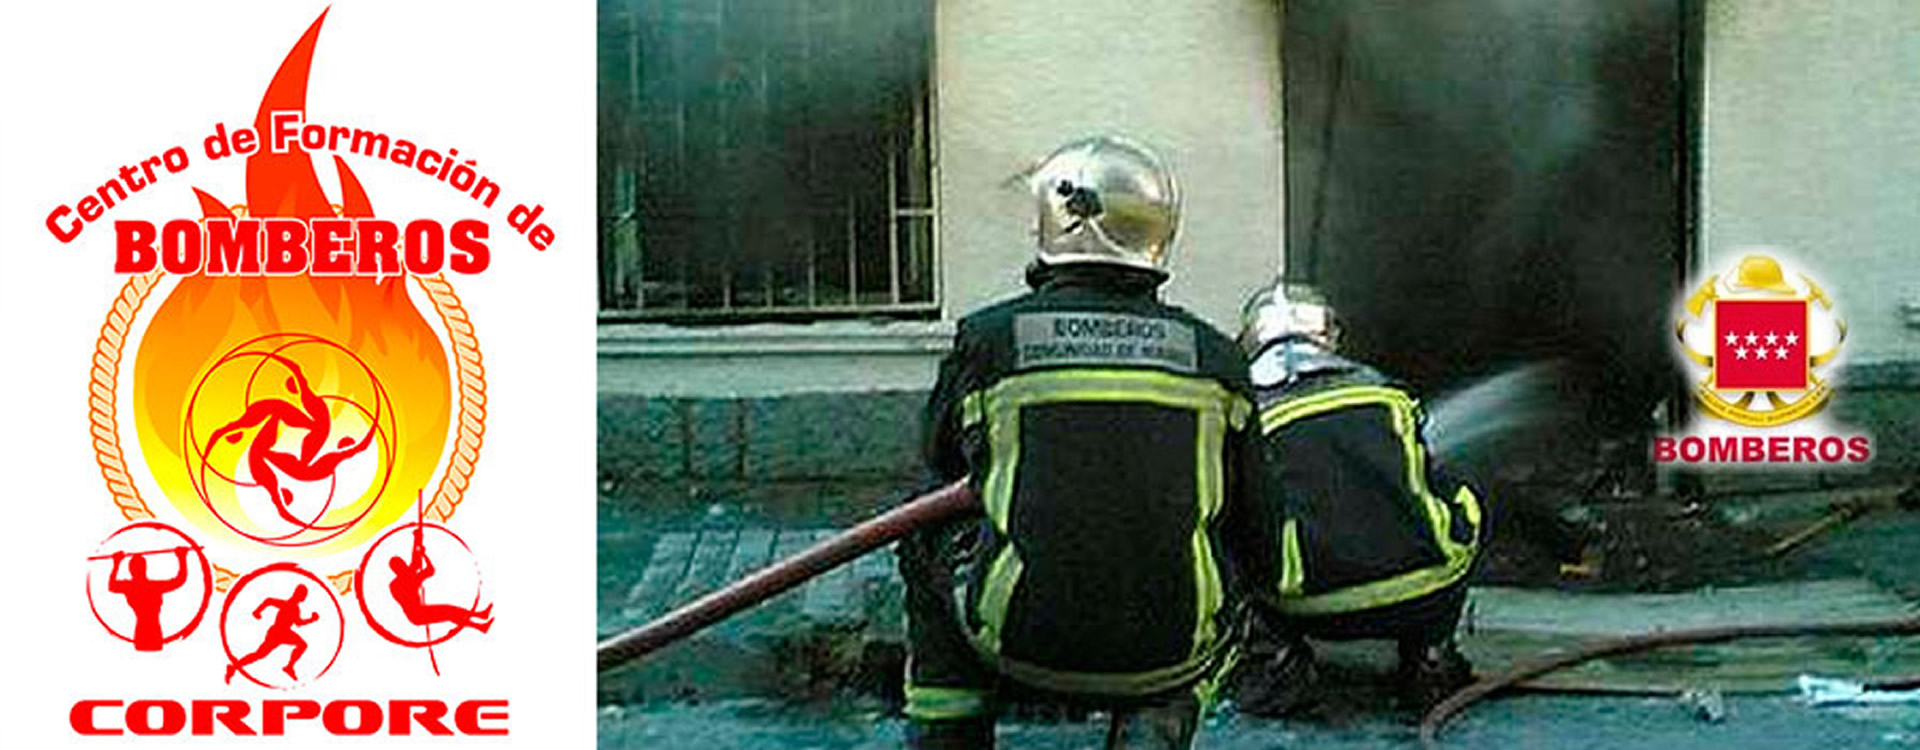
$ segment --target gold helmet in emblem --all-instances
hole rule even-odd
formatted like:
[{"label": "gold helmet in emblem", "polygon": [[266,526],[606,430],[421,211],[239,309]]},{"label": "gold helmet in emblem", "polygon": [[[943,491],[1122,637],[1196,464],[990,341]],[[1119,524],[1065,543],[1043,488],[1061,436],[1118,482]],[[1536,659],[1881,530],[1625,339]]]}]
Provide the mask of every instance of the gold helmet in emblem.
[{"label": "gold helmet in emblem", "polygon": [[1731,287],[1737,290],[1747,290],[1777,294],[1794,294],[1797,290],[1786,281],[1780,264],[1772,258],[1764,255],[1748,255],[1742,259],[1737,268]]}]

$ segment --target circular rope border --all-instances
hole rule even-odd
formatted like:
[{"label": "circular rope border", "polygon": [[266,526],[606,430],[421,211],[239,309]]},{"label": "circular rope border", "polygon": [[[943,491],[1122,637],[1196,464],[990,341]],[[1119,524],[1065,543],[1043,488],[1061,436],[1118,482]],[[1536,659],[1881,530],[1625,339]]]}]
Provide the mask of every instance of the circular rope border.
[{"label": "circular rope border", "polygon": [[[165,273],[158,270],[128,279],[103,323],[92,361],[89,404],[92,439],[98,467],[117,508],[129,522],[156,518],[129,475],[118,434],[116,395],[119,370],[127,337],[139,310]],[[441,274],[428,277],[413,277],[432,302],[450,339],[458,385],[459,413],[451,461],[424,513],[442,523],[450,519],[462,501],[476,465],[483,440],[486,402],[484,365],[472,322],[450,283]],[[342,596],[352,593],[354,574],[351,569],[325,577]],[[213,563],[215,591],[226,592],[239,575]]]}]

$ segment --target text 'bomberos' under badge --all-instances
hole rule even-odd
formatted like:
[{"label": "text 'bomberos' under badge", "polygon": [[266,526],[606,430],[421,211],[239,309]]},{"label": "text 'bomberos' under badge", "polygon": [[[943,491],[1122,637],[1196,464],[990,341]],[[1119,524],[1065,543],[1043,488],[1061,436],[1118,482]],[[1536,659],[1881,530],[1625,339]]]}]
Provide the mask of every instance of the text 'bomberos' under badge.
[{"label": "text 'bomberos' under badge", "polygon": [[1015,321],[1016,365],[1020,369],[1065,365],[1117,365],[1150,366],[1192,373],[1197,369],[1194,329],[1189,323],[1117,313],[1037,313],[1018,316]]}]

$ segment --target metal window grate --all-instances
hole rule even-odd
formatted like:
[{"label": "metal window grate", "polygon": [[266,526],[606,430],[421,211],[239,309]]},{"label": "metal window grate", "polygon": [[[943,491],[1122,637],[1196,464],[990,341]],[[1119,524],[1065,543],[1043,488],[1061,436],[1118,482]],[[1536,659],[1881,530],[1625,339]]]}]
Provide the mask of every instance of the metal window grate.
[{"label": "metal window grate", "polygon": [[796,0],[778,3],[749,0],[603,0],[600,9],[600,306],[603,320],[734,321],[856,316],[933,317],[937,315],[930,64],[932,39],[932,1]]}]

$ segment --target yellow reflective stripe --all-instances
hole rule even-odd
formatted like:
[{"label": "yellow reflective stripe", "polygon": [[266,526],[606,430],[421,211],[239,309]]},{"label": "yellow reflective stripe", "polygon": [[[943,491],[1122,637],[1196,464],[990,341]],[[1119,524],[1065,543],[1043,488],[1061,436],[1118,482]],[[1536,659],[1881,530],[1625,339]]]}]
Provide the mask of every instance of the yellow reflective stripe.
[{"label": "yellow reflective stripe", "polygon": [[991,418],[997,419],[1026,405],[1053,402],[1119,401],[1152,403],[1174,407],[1227,413],[1235,410],[1235,402],[1245,402],[1216,381],[1145,370],[1113,370],[1065,369],[1021,374],[1006,378],[987,391],[987,407]]},{"label": "yellow reflective stripe", "polygon": [[1191,654],[1199,654],[1209,649],[1215,638],[1215,618],[1224,597],[1222,584],[1217,565],[1211,553],[1211,544],[1203,527],[1193,534],[1193,552],[1195,556],[1196,610]]},{"label": "yellow reflective stripe", "polygon": [[975,636],[979,646],[993,653],[998,653],[1001,647],[1002,630],[1013,593],[1025,566],[1010,541],[996,557],[989,568],[977,608],[982,624],[981,630]]},{"label": "yellow reflective stripe", "polygon": [[1422,503],[1426,508],[1426,517],[1428,521],[1430,534],[1445,557],[1450,559],[1455,556],[1458,548],[1465,546],[1453,541],[1451,537],[1451,509],[1441,500],[1423,489],[1418,493]]},{"label": "yellow reflective stripe", "polygon": [[[983,503],[988,516],[1002,536],[1008,534],[1008,513],[1018,467],[1020,409],[1030,405],[1064,402],[1111,402],[1150,403],[1195,411],[1202,419],[1202,438],[1214,440],[1213,461],[1200,464],[1203,468],[1211,466],[1217,479],[1221,423],[1236,426],[1244,423],[1252,408],[1250,404],[1215,381],[1153,371],[1066,369],[1021,374],[1009,377],[985,391],[968,395],[961,403],[963,423],[970,418],[986,422],[991,463],[983,488]],[[1223,501],[1220,491],[1202,496],[1203,503],[1210,498],[1216,507]]]},{"label": "yellow reflective stripe", "polygon": [[1406,481],[1426,508],[1426,515],[1433,538],[1449,562],[1455,561],[1460,546],[1451,539],[1451,510],[1446,503],[1432,493],[1426,482],[1425,455],[1418,442],[1416,409],[1411,400],[1403,397],[1389,403],[1393,418],[1394,429],[1403,443],[1403,460],[1407,473]]},{"label": "yellow reflective stripe", "polygon": [[[1144,672],[1116,673],[1072,672],[1051,669],[1004,656],[1000,651],[1000,628],[1005,614],[1005,601],[998,605],[998,619],[987,619],[1000,580],[1008,581],[1005,597],[1009,597],[1022,567],[1020,559],[1009,546],[990,569],[980,605],[984,622],[981,631],[968,631],[968,642],[981,657],[1003,673],[1025,684],[1053,691],[1126,696],[1139,696],[1192,685],[1208,675],[1210,666],[1217,662],[1227,639],[1219,639],[1179,663]],[[1009,571],[999,574],[1000,560],[1006,560]]]},{"label": "yellow reflective stripe", "polygon": [[1216,707],[1223,687],[1227,679],[1231,677],[1240,660],[1241,651],[1236,638],[1225,646],[1224,652],[1207,674],[1194,685],[1193,692],[1199,704],[1201,716],[1206,716],[1212,713]]},{"label": "yellow reflective stripe", "polygon": [[998,656],[1005,617],[1024,564],[1010,543],[991,564],[976,608],[983,626],[969,636],[974,646],[1018,679],[1026,674],[1034,684],[1056,689],[1128,694],[1178,687],[1191,678],[1218,647],[1216,616],[1226,597],[1207,528],[1224,505],[1222,450],[1225,430],[1241,428],[1253,413],[1252,403],[1213,380],[1145,370],[1064,369],[1018,374],[963,399],[960,407],[963,424],[985,423],[991,460],[983,485],[983,501],[987,515],[1001,536],[1008,536],[1010,506],[1018,471],[1020,410],[1028,406],[1052,403],[1118,402],[1152,404],[1193,411],[1197,416],[1195,443],[1197,496],[1196,525],[1191,542],[1195,559],[1196,594],[1193,661],[1146,673],[1116,676],[1058,672],[1035,666],[1012,663]]},{"label": "yellow reflective stripe", "polygon": [[[1004,423],[987,423],[988,438],[992,460],[983,488],[983,505],[988,517],[1002,535],[1007,533],[1007,509],[1010,504],[1012,481],[1018,462],[1018,420],[1005,420]],[[988,393],[984,391],[975,391],[966,395],[956,407],[962,429],[974,427],[986,421]]]},{"label": "yellow reflective stripe", "polygon": [[1412,599],[1441,589],[1461,579],[1470,569],[1473,558],[1470,552],[1449,558],[1447,562],[1386,579],[1310,596],[1285,595],[1275,604],[1281,612],[1294,615],[1324,615],[1367,610]]},{"label": "yellow reflective stripe", "polygon": [[1354,611],[1392,604],[1436,591],[1460,579],[1470,568],[1478,541],[1478,531],[1482,518],[1477,497],[1463,485],[1453,497],[1472,530],[1468,543],[1455,542],[1451,534],[1452,508],[1433,494],[1426,480],[1426,458],[1418,439],[1418,403],[1401,390],[1382,386],[1348,386],[1269,406],[1261,415],[1262,432],[1266,435],[1293,421],[1344,408],[1376,404],[1388,408],[1394,430],[1401,441],[1408,484],[1424,508],[1429,531],[1445,559],[1443,563],[1383,580],[1309,596],[1303,596],[1305,577],[1297,520],[1287,520],[1282,537],[1283,574],[1281,579],[1279,609],[1290,614],[1321,614]]},{"label": "yellow reflective stripe", "polygon": [[988,653],[984,653],[1003,673],[1024,684],[1058,692],[1124,696],[1139,696],[1190,686],[1207,675],[1219,651],[1217,647],[1206,653],[1164,668],[1134,673],[1091,673],[1059,671]]},{"label": "yellow reflective stripe", "polygon": [[1198,432],[1195,439],[1195,457],[1196,495],[1198,502],[1198,525],[1202,530],[1218,514],[1224,505],[1224,486],[1222,466],[1226,415],[1211,411],[1202,411],[1197,415],[1196,424]]},{"label": "yellow reflective stripe", "polygon": [[991,694],[987,691],[978,689],[931,686],[921,686],[908,682],[905,688],[906,707],[903,712],[910,718],[925,720],[945,720],[980,717],[990,713]]},{"label": "yellow reflective stripe", "polygon": [[976,391],[966,395],[960,402],[958,406],[960,426],[966,428],[979,424],[984,418],[984,392]]},{"label": "yellow reflective stripe", "polygon": [[1288,519],[1284,525],[1282,535],[1282,569],[1279,592],[1281,597],[1299,596],[1303,591],[1305,574],[1297,520]]},{"label": "yellow reflective stripe", "polygon": [[1477,502],[1462,507],[1471,531],[1466,543],[1454,541],[1451,534],[1452,508],[1432,492],[1427,482],[1426,454],[1419,442],[1417,404],[1404,395],[1390,404],[1395,418],[1395,428],[1401,437],[1408,474],[1408,485],[1414,488],[1428,509],[1428,517],[1434,539],[1448,561],[1447,566],[1460,566],[1463,560],[1470,561],[1478,539],[1479,516]]},{"label": "yellow reflective stripe", "polygon": [[1329,390],[1296,399],[1282,401],[1269,407],[1261,413],[1262,434],[1270,433],[1279,427],[1296,420],[1339,409],[1372,403],[1385,405],[1396,414],[1396,421],[1403,406],[1410,413],[1415,403],[1404,391],[1384,386],[1347,386]]},{"label": "yellow reflective stripe", "polygon": [[1020,420],[1015,416],[1008,418],[995,414],[987,423],[987,437],[991,456],[989,469],[984,486],[983,504],[985,512],[999,534],[1004,537],[1009,533],[1009,510],[1019,463]]},{"label": "yellow reflective stripe", "polygon": [[1454,498],[1454,503],[1461,506],[1469,524],[1476,532],[1475,541],[1476,545],[1478,538],[1477,534],[1482,518],[1482,510],[1479,504],[1477,496],[1473,493],[1469,487],[1463,484],[1457,491]]},{"label": "yellow reflective stripe", "polygon": [[1222,478],[1221,461],[1225,414],[1203,411],[1198,416],[1195,444],[1196,488],[1197,504],[1191,542],[1195,580],[1195,617],[1192,640],[1192,653],[1198,654],[1209,648],[1215,637],[1215,617],[1224,599],[1223,586],[1208,531],[1212,520],[1224,504],[1224,484]]},{"label": "yellow reflective stripe", "polygon": [[1236,431],[1242,429],[1254,410],[1253,404],[1245,398],[1234,398],[1228,413],[1228,429]]}]

